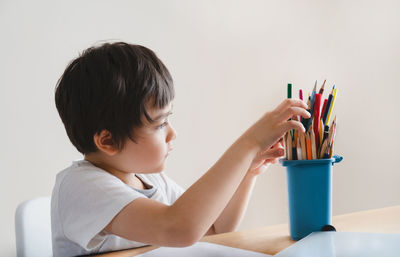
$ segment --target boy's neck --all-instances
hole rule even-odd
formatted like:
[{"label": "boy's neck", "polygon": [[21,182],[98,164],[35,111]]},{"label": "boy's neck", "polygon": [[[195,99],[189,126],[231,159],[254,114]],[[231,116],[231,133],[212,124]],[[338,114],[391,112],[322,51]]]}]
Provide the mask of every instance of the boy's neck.
[{"label": "boy's neck", "polygon": [[118,178],[124,183],[136,189],[146,189],[146,188],[143,182],[137,177],[135,173],[126,172],[124,171],[120,171],[114,168],[106,162],[103,161],[93,155],[85,155],[84,159],[99,168],[102,169]]}]

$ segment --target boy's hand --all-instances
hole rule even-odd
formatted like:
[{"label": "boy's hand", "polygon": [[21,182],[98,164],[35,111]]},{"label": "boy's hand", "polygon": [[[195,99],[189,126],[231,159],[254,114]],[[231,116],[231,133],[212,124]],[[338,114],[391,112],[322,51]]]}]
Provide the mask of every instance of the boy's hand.
[{"label": "boy's hand", "polygon": [[280,140],[274,145],[270,148],[266,150],[262,150],[258,152],[256,156],[253,160],[248,171],[248,174],[256,176],[262,174],[268,167],[271,163],[275,164],[280,156],[281,158],[284,154],[284,150],[282,141]]},{"label": "boy's hand", "polygon": [[294,116],[299,115],[305,118],[310,118],[310,113],[306,110],[308,107],[303,101],[296,99],[286,99],[272,111],[268,112],[245,132],[242,137],[245,141],[250,142],[251,145],[256,145],[261,150],[269,149],[281,139],[288,130],[295,129],[304,132],[305,130],[303,125],[298,121],[289,119]]}]

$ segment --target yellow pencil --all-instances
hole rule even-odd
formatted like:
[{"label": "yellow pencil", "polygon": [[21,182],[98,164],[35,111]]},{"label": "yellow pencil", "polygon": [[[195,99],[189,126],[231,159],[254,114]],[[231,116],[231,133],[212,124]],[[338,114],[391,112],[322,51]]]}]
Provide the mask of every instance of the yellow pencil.
[{"label": "yellow pencil", "polygon": [[323,139],[323,134],[324,130],[322,118],[319,123],[319,138],[320,142],[319,144],[321,147]]},{"label": "yellow pencil", "polygon": [[330,118],[332,111],[334,105],[337,92],[337,90],[335,87],[334,92],[331,105],[330,106],[328,114],[326,120],[325,125],[328,125],[330,120]]}]

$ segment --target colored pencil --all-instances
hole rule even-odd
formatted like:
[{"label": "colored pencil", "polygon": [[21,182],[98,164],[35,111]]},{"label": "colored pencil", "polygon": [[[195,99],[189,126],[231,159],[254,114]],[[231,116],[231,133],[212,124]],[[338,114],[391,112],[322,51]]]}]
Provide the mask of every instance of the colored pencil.
[{"label": "colored pencil", "polygon": [[329,158],[332,158],[333,154],[333,144],[330,145]]},{"label": "colored pencil", "polygon": [[317,159],[317,152],[316,141],[315,134],[313,130],[309,131],[311,132],[310,136],[311,140],[311,149],[312,159]]},{"label": "colored pencil", "polygon": [[332,102],[334,91],[334,87],[328,97],[326,106],[322,115],[322,120],[323,118],[324,124],[325,124],[328,113]]},{"label": "colored pencil", "polygon": [[300,139],[298,136],[296,146],[297,154],[297,158],[298,160],[302,160],[302,155],[300,143]]},{"label": "colored pencil", "polygon": [[333,132],[335,124],[336,120],[335,122],[336,116],[334,120],[333,120],[331,125],[329,129],[328,135],[328,139],[327,139],[330,144],[332,143]]},{"label": "colored pencil", "polygon": [[[312,117],[308,118],[304,118],[302,119],[302,123],[304,127],[306,132],[307,132],[311,124],[312,118]],[[311,98],[309,94],[307,104],[308,108],[307,110],[311,115]]]},{"label": "colored pencil", "polygon": [[287,98],[292,98],[292,84],[290,83],[288,83],[287,88]]},{"label": "colored pencil", "polygon": [[289,159],[288,156],[288,144],[287,140],[288,136],[288,134],[287,132],[284,136],[283,140],[284,144],[285,154],[287,159]]},{"label": "colored pencil", "polygon": [[292,160],[293,159],[292,156],[292,137],[289,135],[288,134],[287,140],[288,150],[287,148],[288,152],[287,150],[288,157],[287,155],[288,160]]},{"label": "colored pencil", "polygon": [[324,91],[324,87],[326,82],[326,79],[325,79],[319,91],[320,92],[318,93],[322,95]]},{"label": "colored pencil", "polygon": [[322,145],[324,139],[324,135],[325,129],[323,125],[322,120],[320,120],[319,127],[319,133],[320,141],[320,145]]},{"label": "colored pencil", "polygon": [[[321,112],[321,118],[323,121],[323,117],[326,109],[327,102],[327,99],[325,99],[323,105]],[[324,122],[323,123],[324,125]]]},{"label": "colored pencil", "polygon": [[[335,123],[333,125],[333,129],[331,141],[331,144],[333,144],[336,133],[336,127],[337,123],[335,120]],[[335,119],[336,121],[336,116]]]},{"label": "colored pencil", "polygon": [[337,93],[337,89],[335,87],[334,92],[331,105],[330,104],[329,110],[325,123],[325,125],[328,125],[329,123],[330,117],[332,113],[332,111],[335,101]]},{"label": "colored pencil", "polygon": [[317,94],[315,95],[314,112],[314,118],[313,123],[314,121],[314,128],[313,126],[316,142],[316,148],[318,149],[320,145],[319,138],[319,130],[320,110],[321,98],[321,94]]},{"label": "colored pencil", "polygon": [[328,142],[326,139],[321,147],[321,149],[319,154],[320,158],[324,158],[327,148],[328,144]]},{"label": "colored pencil", "polygon": [[315,81],[315,84],[313,90],[311,94],[311,102],[310,100],[311,106],[311,110],[310,115],[311,113],[311,118],[313,118],[314,111],[314,107],[315,99],[316,91],[317,81]]},{"label": "colored pencil", "polygon": [[311,160],[312,158],[311,144],[310,133],[309,131],[306,135],[306,148],[307,156],[307,160]]},{"label": "colored pencil", "polygon": [[307,158],[306,143],[305,139],[305,135],[304,133],[300,133],[300,138],[299,136],[301,148],[302,158],[304,160],[308,159]]}]

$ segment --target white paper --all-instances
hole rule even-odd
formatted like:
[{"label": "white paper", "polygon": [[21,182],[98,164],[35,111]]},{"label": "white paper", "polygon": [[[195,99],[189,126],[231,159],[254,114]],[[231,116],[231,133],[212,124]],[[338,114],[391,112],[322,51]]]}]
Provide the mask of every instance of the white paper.
[{"label": "white paper", "polygon": [[251,251],[235,248],[225,246],[221,245],[204,242],[199,242],[191,246],[182,248],[174,247],[161,247],[156,249],[137,256],[144,257],[261,257],[272,256],[269,255]]},{"label": "white paper", "polygon": [[346,232],[314,232],[288,248],[278,253],[276,257],[290,257],[294,256],[299,257],[376,257],[400,257],[400,234],[384,234],[368,233]]}]

